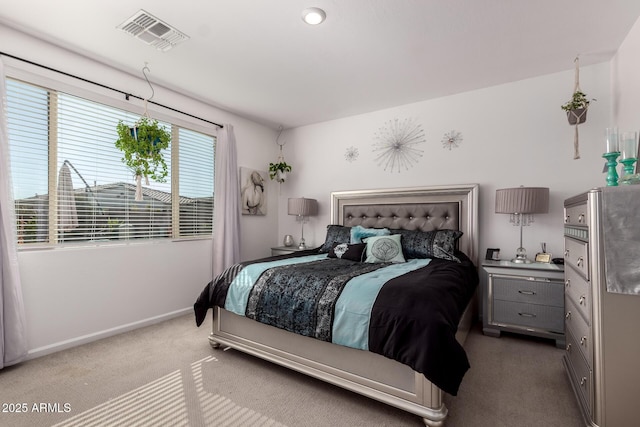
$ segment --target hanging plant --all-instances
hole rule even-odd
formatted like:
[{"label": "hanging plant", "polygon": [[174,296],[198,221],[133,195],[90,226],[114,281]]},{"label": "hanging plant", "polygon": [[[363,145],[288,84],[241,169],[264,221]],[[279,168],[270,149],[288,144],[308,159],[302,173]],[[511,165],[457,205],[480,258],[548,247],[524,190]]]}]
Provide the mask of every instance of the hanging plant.
[{"label": "hanging plant", "polygon": [[287,175],[293,168],[285,162],[284,157],[282,151],[282,147],[286,142],[279,143],[280,136],[282,133],[282,126],[279,126],[279,133],[277,139],[276,137],[276,142],[279,146],[280,153],[276,162],[269,164],[269,175],[271,180],[275,179],[278,183],[282,183],[286,181]]},{"label": "hanging plant", "polygon": [[270,179],[275,180],[280,183],[284,182],[286,180],[288,172],[291,172],[292,167],[282,160],[282,161],[275,163],[269,163],[269,173]]},{"label": "hanging plant", "polygon": [[171,138],[171,134],[155,120],[142,116],[132,127],[120,121],[117,126],[118,139],[114,145],[123,152],[124,156],[121,160],[135,175],[138,185],[138,189],[136,193],[136,200],[141,200],[141,178],[145,177],[146,181],[150,178],[157,182],[165,182],[168,174],[168,169],[161,150],[168,149]]},{"label": "hanging plant", "polygon": [[595,99],[588,100],[586,94],[578,90],[573,93],[572,98],[566,103],[560,107],[567,112],[568,121],[571,125],[580,124],[585,122],[587,117],[587,110],[591,101],[595,101]]}]

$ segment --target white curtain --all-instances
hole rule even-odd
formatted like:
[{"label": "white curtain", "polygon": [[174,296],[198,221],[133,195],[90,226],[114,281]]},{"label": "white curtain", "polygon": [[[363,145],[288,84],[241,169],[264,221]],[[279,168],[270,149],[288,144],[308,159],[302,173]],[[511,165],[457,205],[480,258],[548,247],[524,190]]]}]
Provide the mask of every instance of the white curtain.
[{"label": "white curtain", "polygon": [[232,125],[225,124],[223,128],[218,130],[215,155],[214,190],[213,271],[213,279],[228,267],[240,261],[240,190],[238,172],[236,143]]},{"label": "white curtain", "polygon": [[16,221],[11,183],[7,118],[6,110],[7,106],[5,77],[3,64],[0,59],[0,355],[0,369],[17,363],[23,360],[27,354],[24,307],[18,265],[16,245]]}]

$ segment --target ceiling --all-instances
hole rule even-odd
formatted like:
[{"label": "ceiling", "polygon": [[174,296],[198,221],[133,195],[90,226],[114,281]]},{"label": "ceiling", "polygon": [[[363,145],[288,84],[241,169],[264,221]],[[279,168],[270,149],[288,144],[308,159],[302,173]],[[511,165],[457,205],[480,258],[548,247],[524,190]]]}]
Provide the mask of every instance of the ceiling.
[{"label": "ceiling", "polygon": [[[150,70],[149,77],[152,82],[269,126],[289,128],[345,117],[571,69],[578,54],[582,66],[609,60],[640,15],[640,1],[636,0],[306,0],[117,0],[103,1],[71,0],[0,0],[0,22],[140,77],[146,62]],[[141,9],[189,36],[187,40],[164,53],[115,28]],[[321,25],[311,26],[301,21],[302,10],[311,6],[323,8],[328,18]],[[21,52],[11,51],[11,44],[0,41],[1,51],[18,56]],[[47,65],[44,58],[26,58]],[[85,76],[102,83],[98,76]]]}]

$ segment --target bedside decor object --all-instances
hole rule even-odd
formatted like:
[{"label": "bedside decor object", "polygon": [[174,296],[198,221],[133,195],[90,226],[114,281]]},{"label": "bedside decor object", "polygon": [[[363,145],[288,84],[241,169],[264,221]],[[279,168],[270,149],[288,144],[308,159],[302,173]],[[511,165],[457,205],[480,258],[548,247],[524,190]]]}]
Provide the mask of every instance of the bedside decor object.
[{"label": "bedside decor object", "polygon": [[301,249],[306,249],[306,245],[304,237],[304,224],[309,216],[314,216],[317,214],[318,206],[317,201],[314,199],[303,198],[288,198],[288,215],[296,215],[297,219],[301,224],[301,239],[298,248]]},{"label": "bedside decor object", "polygon": [[283,240],[283,244],[285,247],[289,247],[293,246],[294,243],[293,236],[289,234],[285,235]]},{"label": "bedside decor object", "polygon": [[581,91],[579,83],[579,57],[574,58],[575,68],[575,82],[573,94],[570,100],[561,106],[562,109],[566,111],[569,124],[575,126],[574,139],[574,159],[580,159],[579,148],[579,144],[578,125],[586,121],[588,108],[591,101],[595,101],[595,99],[589,100],[584,92]]},{"label": "bedside decor object", "polygon": [[606,159],[605,170],[607,173],[606,181],[608,186],[617,186],[619,177],[617,171],[617,159],[620,155],[619,146],[619,140],[617,128],[607,128],[605,132],[606,138],[606,152],[601,156]]},{"label": "bedside decor object", "polygon": [[396,118],[380,128],[374,137],[377,141],[374,145],[373,152],[380,152],[376,158],[379,166],[383,166],[385,171],[387,170],[401,172],[401,169],[407,170],[416,164],[424,151],[413,147],[426,141],[424,132],[420,124],[416,124],[414,119],[406,119],[401,121]]},{"label": "bedside decor object", "polygon": [[499,261],[500,259],[500,249],[498,248],[488,248],[486,253],[485,260],[492,260]]},{"label": "bedside decor object", "polygon": [[510,222],[514,225],[520,227],[520,245],[516,252],[516,256],[510,261],[514,263],[530,263],[522,242],[522,234],[523,226],[528,226],[534,221],[533,214],[540,213],[548,213],[549,203],[549,189],[541,187],[522,187],[501,189],[496,190],[495,213],[510,214]]}]

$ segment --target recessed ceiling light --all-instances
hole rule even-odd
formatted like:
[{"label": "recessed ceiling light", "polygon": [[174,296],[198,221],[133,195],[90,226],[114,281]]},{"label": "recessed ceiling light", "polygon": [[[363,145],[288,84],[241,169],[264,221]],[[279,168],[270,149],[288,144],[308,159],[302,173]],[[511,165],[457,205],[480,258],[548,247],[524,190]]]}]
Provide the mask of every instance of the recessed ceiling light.
[{"label": "recessed ceiling light", "polygon": [[308,8],[303,11],[302,15],[302,19],[307,23],[311,25],[316,25],[321,23],[325,20],[326,16],[325,12],[321,9],[313,7],[312,8]]}]

